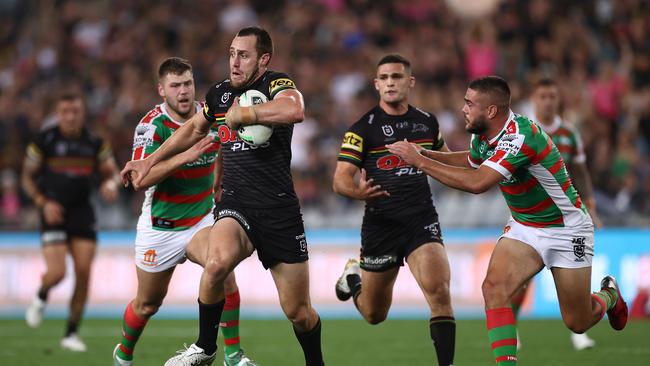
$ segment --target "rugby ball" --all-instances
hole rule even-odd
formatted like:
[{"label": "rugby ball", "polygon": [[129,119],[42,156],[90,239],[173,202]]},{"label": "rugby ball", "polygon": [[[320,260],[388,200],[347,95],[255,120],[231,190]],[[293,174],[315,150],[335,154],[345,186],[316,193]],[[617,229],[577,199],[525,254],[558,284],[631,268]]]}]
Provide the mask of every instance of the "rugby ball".
[{"label": "rugby ball", "polygon": [[[256,147],[267,142],[271,136],[274,129],[270,126],[259,124],[255,124],[251,125],[240,126],[237,131],[240,139],[250,146]],[[252,89],[242,93],[239,97],[239,106],[246,107],[258,104],[266,103],[268,100],[266,96],[262,92]]]}]

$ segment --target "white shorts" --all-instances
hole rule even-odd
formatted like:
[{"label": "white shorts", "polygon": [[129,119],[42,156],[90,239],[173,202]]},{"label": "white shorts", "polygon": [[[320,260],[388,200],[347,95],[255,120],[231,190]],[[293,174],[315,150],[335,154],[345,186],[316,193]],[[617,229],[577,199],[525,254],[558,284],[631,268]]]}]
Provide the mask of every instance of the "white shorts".
[{"label": "white shorts", "polygon": [[171,268],[178,264],[183,263],[186,259],[186,248],[189,243],[195,234],[203,228],[210,227],[215,223],[212,214],[207,214],[202,220],[190,228],[182,231],[170,231],[156,230],[150,227],[143,227],[139,225],[136,235],[135,244],[135,260],[137,267],[147,272],[160,272]]},{"label": "white shorts", "polygon": [[594,230],[592,222],[587,222],[583,225],[575,227],[567,227],[537,228],[523,225],[511,218],[510,219],[501,237],[514,239],[530,245],[538,252],[547,268],[557,267],[560,268],[577,268],[590,267],[592,263],[592,259],[594,252]]}]

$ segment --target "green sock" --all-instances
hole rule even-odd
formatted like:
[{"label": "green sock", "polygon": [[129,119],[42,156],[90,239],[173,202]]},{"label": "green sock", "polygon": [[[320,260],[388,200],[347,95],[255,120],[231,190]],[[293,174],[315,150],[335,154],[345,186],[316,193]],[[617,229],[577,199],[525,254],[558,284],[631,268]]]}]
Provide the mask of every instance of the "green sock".
[{"label": "green sock", "polygon": [[511,307],[506,308],[488,309],[486,311],[488,334],[494,357],[498,366],[513,366],[517,365],[516,348],[517,344],[516,335],[516,322]]},{"label": "green sock", "polygon": [[612,309],[618,300],[618,295],[615,289],[611,288],[604,288],[606,289],[602,289],[598,292],[594,293],[594,295],[600,298],[605,303],[606,311],[608,311]]},{"label": "green sock", "polygon": [[133,359],[133,352],[136,344],[148,320],[138,318],[133,310],[131,302],[129,303],[126,308],[123,319],[122,326],[122,336],[120,346],[117,351],[117,355],[121,360],[130,361]]}]

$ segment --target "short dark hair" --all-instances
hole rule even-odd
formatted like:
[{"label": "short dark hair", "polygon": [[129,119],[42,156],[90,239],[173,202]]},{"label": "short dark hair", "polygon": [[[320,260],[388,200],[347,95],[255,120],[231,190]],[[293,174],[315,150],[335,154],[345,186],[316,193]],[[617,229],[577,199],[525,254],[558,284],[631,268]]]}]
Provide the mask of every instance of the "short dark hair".
[{"label": "short dark hair", "polygon": [[258,54],[258,58],[267,53],[272,57],[274,50],[273,42],[270,35],[265,29],[254,26],[241,28],[236,35],[238,37],[243,37],[252,35],[256,37],[256,42],[255,47]]},{"label": "short dark hair", "polygon": [[188,71],[192,72],[192,67],[188,60],[178,57],[169,57],[162,62],[159,67],[158,72],[158,76],[159,80],[168,74],[180,75]]},{"label": "short dark hair", "polygon": [[392,63],[399,63],[404,65],[404,67],[410,71],[411,67],[411,64],[409,60],[402,56],[398,54],[390,54],[383,56],[379,61],[377,65],[377,67],[378,67],[385,64]]},{"label": "short dark hair", "polygon": [[533,86],[533,90],[535,90],[540,87],[556,87],[559,85],[553,79],[549,78],[540,78]]},{"label": "short dark hair", "polygon": [[491,102],[502,108],[509,108],[511,92],[508,83],[502,78],[498,76],[488,76],[476,79],[475,79],[470,82],[468,88],[483,93],[487,94],[491,97]]},{"label": "short dark hair", "polygon": [[57,104],[60,102],[70,102],[74,101],[79,100],[83,101],[82,95],[78,92],[73,90],[67,90],[62,92],[61,92],[56,96],[55,103]]}]

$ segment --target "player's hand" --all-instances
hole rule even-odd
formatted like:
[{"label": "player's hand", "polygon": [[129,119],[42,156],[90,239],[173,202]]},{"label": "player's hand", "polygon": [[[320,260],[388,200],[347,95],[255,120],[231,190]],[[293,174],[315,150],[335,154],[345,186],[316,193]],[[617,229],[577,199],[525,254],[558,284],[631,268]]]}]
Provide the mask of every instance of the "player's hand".
[{"label": "player's hand", "polygon": [[134,160],[127,162],[125,166],[120,173],[120,176],[124,187],[128,187],[130,183],[136,191],[143,187],[141,185],[142,180],[149,172],[152,166],[150,159],[145,159],[141,160]]},{"label": "player's hand", "polygon": [[416,164],[422,156],[415,146],[405,140],[386,145],[389,151],[390,152],[400,157],[403,161],[412,166],[417,167]]},{"label": "player's hand", "polygon": [[64,209],[62,205],[55,201],[47,198],[43,206],[43,214],[45,221],[48,225],[55,225],[62,224],[64,220]]},{"label": "player's hand", "polygon": [[183,158],[186,163],[191,163],[197,160],[205,153],[214,145],[214,137],[209,135],[200,140],[195,144],[187,150],[181,154]]},{"label": "player's hand", "polygon": [[257,116],[253,107],[254,106],[242,107],[239,104],[239,97],[236,97],[233,102],[233,103],[227,112],[225,118],[225,123],[233,130],[238,129],[240,125],[256,124],[257,120]]},{"label": "player's hand", "polygon": [[118,196],[118,185],[114,179],[106,179],[100,186],[99,191],[100,195],[104,201],[109,202],[113,202],[117,200]]},{"label": "player's hand", "polygon": [[358,191],[359,199],[364,200],[372,199],[382,197],[389,197],[390,195],[388,191],[382,190],[380,185],[375,185],[373,178],[367,179],[367,175],[365,169],[362,169],[361,171]]}]

